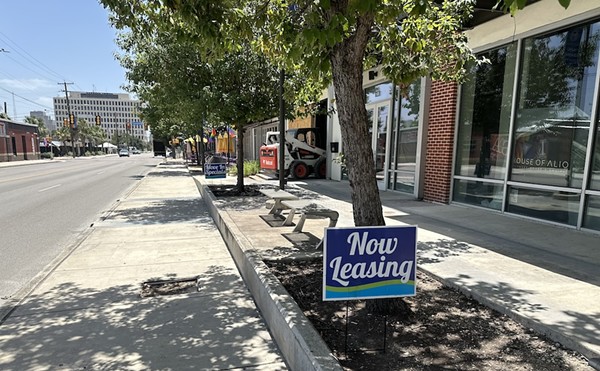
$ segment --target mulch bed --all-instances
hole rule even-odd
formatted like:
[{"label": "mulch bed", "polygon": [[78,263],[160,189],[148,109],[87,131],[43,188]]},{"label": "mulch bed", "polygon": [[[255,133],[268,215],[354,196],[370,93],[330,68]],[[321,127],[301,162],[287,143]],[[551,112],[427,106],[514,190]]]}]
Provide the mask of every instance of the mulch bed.
[{"label": "mulch bed", "polygon": [[[286,262],[267,262],[273,272],[296,301],[346,370],[542,370],[546,371],[583,370],[593,370],[580,354],[569,350],[502,315],[447,287],[421,271],[417,274],[417,296],[404,299],[410,308],[410,314],[383,317],[371,314],[365,309],[365,301],[322,301],[322,260]],[[349,313],[348,322],[346,318],[346,307]]]}]

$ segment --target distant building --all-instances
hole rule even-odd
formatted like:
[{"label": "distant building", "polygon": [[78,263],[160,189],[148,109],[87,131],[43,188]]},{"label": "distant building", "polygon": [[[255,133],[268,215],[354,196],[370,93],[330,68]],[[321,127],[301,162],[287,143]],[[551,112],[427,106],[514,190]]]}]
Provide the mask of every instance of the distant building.
[{"label": "distant building", "polygon": [[57,129],[56,121],[51,118],[45,111],[30,111],[30,115],[28,116],[42,120],[45,126],[48,130],[50,133],[55,130]]},{"label": "distant building", "polygon": [[96,124],[97,117],[99,117],[100,123],[105,132],[109,140],[116,136],[121,135],[127,132],[143,141],[147,141],[147,137],[144,133],[144,127],[142,121],[139,116],[141,105],[141,101],[130,98],[129,94],[123,93],[113,93],[81,92],[73,91],[69,93],[68,106],[66,97],[53,97],[54,108],[58,129],[68,123],[69,107],[70,105],[70,112],[79,120],[84,119],[91,124]]}]

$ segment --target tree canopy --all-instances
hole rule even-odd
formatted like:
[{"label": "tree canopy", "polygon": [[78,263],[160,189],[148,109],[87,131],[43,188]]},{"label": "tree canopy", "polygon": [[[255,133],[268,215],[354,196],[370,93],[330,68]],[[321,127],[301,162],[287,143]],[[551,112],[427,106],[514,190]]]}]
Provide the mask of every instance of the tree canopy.
[{"label": "tree canopy", "polygon": [[[238,51],[249,45],[273,64],[287,72],[305,77],[308,84],[296,88],[296,97],[310,98],[310,88],[334,85],[335,105],[342,135],[342,149],[351,190],[355,226],[376,226],[385,224],[375,171],[370,138],[362,83],[364,70],[378,65],[393,83],[405,88],[418,78],[425,77],[447,81],[463,82],[469,62],[478,62],[467,43],[462,23],[473,13],[474,0],[298,0],[290,2],[285,0],[101,0],[114,14],[113,22],[116,26],[130,28],[135,34],[150,35],[171,32],[179,39],[194,43],[205,59],[218,58],[231,51]],[[526,5],[527,0],[500,0],[498,6],[513,13]],[[375,304],[379,311],[393,310],[395,305],[383,304]],[[561,5],[567,6],[570,0],[558,0]]]},{"label": "tree canopy", "polygon": [[[461,82],[466,74],[466,65],[477,60],[468,46],[466,36],[462,31],[463,22],[471,16],[475,2],[470,0],[301,0],[290,2],[283,0],[220,0],[101,0],[113,13],[113,22],[117,27],[130,29],[133,33],[151,39],[168,31],[179,42],[192,42],[204,61],[216,60],[232,52],[238,52],[249,46],[272,64],[294,75],[304,77],[308,83],[296,86],[295,95],[308,101],[315,87],[325,88],[332,83],[335,91],[335,102],[342,135],[342,143],[352,192],[355,225],[384,225],[384,220],[373,165],[373,153],[368,138],[367,119],[362,83],[363,71],[378,65],[386,76],[401,87],[406,87],[418,78],[426,76],[440,80]],[[497,6],[513,13],[526,6],[527,0],[500,0]],[[561,5],[568,6],[570,0],[558,0]]]}]

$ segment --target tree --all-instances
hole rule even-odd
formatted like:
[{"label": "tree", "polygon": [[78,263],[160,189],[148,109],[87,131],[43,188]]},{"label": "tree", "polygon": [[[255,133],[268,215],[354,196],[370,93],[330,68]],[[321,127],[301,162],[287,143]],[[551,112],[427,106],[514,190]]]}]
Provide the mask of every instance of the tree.
[{"label": "tree", "polygon": [[48,129],[46,127],[43,120],[39,118],[28,116],[23,120],[27,123],[32,124],[38,126],[38,133],[40,137],[45,137],[49,135]]},{"label": "tree", "polygon": [[103,141],[105,138],[105,133],[103,129],[99,126],[92,124],[88,122],[84,119],[78,119],[78,129],[79,135],[83,140],[89,144],[90,150],[91,152],[95,152],[95,147],[97,143]]},{"label": "tree", "polygon": [[[438,2],[423,0],[399,0],[393,1],[367,0],[275,1],[255,0],[214,2],[207,0],[162,0],[156,1],[124,0],[101,0],[113,13],[113,23],[118,27],[127,27],[143,37],[151,39],[160,32],[169,32],[179,38],[195,44],[203,57],[213,58],[239,49],[248,42],[279,66],[309,77],[323,88],[332,80],[334,88],[343,145],[352,192],[354,219],[356,225],[384,225],[384,220],[372,160],[373,156],[369,141],[360,140],[368,136],[367,121],[361,78],[366,67],[381,65],[384,73],[396,83],[405,86],[423,75],[444,80],[461,80],[465,72],[465,64],[474,59],[461,28],[463,20],[471,14],[473,3],[467,0]],[[504,5],[512,10],[524,6],[524,0],[505,0]]]},{"label": "tree", "polygon": [[68,126],[63,126],[61,127],[55,131],[55,134],[59,141],[63,142],[63,147],[66,152],[66,142],[71,140],[71,131]]},{"label": "tree", "polygon": [[[440,80],[461,82],[465,74],[465,64],[476,59],[466,44],[466,37],[462,31],[462,22],[473,12],[473,1],[465,0],[317,0],[301,0],[290,2],[283,0],[212,1],[208,0],[161,0],[151,1],[129,0],[100,0],[115,13],[114,24],[118,27],[128,26],[136,32],[149,33],[176,28],[179,36],[194,41],[207,54],[234,49],[241,43],[251,41],[253,46],[287,71],[299,71],[324,87],[332,81],[335,92],[335,98],[352,197],[354,222],[356,226],[373,226],[384,225],[383,213],[376,181],[372,150],[369,141],[363,140],[368,136],[367,117],[362,83],[363,71],[378,64],[386,76],[401,87],[405,87],[420,77],[427,76]],[[503,6],[513,12],[525,6],[527,0],[503,0]],[[565,7],[570,0],[558,0]]]},{"label": "tree", "polygon": [[[204,56],[196,44],[185,40],[178,41],[171,30],[159,34],[143,35],[132,33],[121,33],[118,43],[125,52],[117,57],[126,70],[130,81],[129,90],[133,91],[148,104],[142,110],[143,119],[152,125],[154,137],[171,138],[175,136],[192,136],[202,130],[205,123],[213,128],[230,126],[237,131],[238,141],[237,159],[238,175],[237,185],[238,191],[242,192],[244,187],[243,168],[243,148],[244,126],[250,123],[267,119],[277,115],[278,106],[277,95],[279,70],[261,54],[257,53],[247,44],[240,44],[238,48],[212,58]],[[301,78],[289,79],[288,84],[303,83]]]}]

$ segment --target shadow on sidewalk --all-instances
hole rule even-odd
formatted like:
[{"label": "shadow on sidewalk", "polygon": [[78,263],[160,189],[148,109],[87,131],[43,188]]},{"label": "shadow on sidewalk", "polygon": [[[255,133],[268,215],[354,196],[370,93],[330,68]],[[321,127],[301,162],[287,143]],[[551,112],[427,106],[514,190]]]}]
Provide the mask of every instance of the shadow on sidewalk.
[{"label": "shadow on sidewalk", "polygon": [[129,224],[147,225],[176,223],[187,222],[193,222],[202,225],[213,222],[211,217],[207,212],[203,211],[205,207],[202,199],[190,199],[170,200],[166,199],[162,200],[127,200],[123,202],[124,207],[120,207],[113,211],[107,219],[121,221],[125,221]]},{"label": "shadow on sidewalk", "polygon": [[228,369],[265,363],[265,351],[274,346],[263,340],[268,337],[251,299],[238,300],[249,295],[240,284],[240,278],[229,269],[214,266],[202,276],[199,293],[147,298],[140,298],[140,287],[129,285],[116,286],[101,290],[80,287],[69,282],[58,285],[44,293],[31,295],[0,327],[0,370],[59,369]]}]

